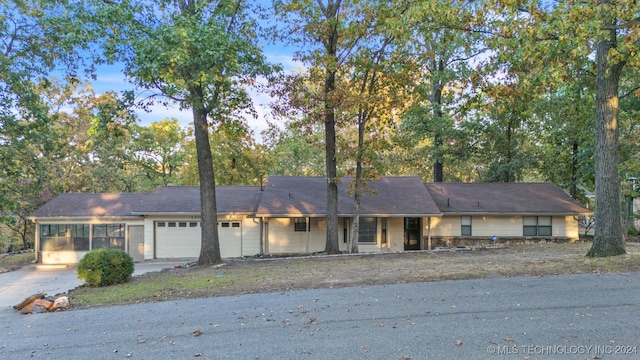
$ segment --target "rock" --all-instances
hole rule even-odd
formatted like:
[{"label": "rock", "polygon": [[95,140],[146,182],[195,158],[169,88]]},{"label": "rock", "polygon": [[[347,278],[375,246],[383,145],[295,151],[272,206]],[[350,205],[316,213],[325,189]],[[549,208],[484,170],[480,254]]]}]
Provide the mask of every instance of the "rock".
[{"label": "rock", "polygon": [[40,294],[35,294],[30,296],[24,300],[19,304],[14,306],[14,309],[19,310],[21,310],[26,306],[32,303],[33,303],[34,300],[39,299],[43,299],[46,295],[46,293],[38,293]]},{"label": "rock", "polygon": [[62,296],[54,300],[53,307],[53,309],[59,309],[67,308],[71,305],[67,296]]},{"label": "rock", "polygon": [[26,314],[33,313],[40,313],[53,310],[53,302],[48,300],[42,299],[35,299],[30,303],[25,306],[21,309],[22,313]]}]

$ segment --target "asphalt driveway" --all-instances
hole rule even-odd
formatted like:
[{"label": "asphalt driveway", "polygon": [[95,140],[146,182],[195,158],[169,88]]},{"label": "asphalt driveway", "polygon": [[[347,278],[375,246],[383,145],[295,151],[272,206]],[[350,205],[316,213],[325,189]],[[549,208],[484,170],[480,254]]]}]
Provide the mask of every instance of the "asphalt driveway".
[{"label": "asphalt driveway", "polygon": [[[39,293],[45,293],[49,296],[55,296],[59,294],[65,293],[83,284],[76,276],[76,267],[53,266],[41,265],[29,265],[14,271],[0,274],[0,312],[10,308],[13,311],[12,307],[31,295]],[[166,268],[171,268],[177,265],[181,265],[191,261],[182,260],[176,261],[150,261],[135,263],[133,276],[140,275],[149,272],[159,271]]]},{"label": "asphalt driveway", "polygon": [[0,359],[260,359],[403,359],[489,359],[628,360],[640,358],[640,272],[619,274],[497,278],[264,293],[236,296],[170,301],[28,315],[0,310]]}]

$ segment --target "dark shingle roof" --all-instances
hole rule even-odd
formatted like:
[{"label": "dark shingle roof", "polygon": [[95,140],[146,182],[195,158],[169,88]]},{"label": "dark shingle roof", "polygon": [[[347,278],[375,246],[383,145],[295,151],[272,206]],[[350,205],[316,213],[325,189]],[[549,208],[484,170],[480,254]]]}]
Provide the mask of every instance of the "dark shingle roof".
[{"label": "dark shingle roof", "polygon": [[[71,193],[61,194],[31,214],[31,218],[96,217],[121,217],[152,214],[189,214],[200,215],[200,194],[198,186],[164,186],[154,189],[151,193],[145,194],[119,193],[106,193],[102,194],[90,193]],[[259,187],[255,186],[218,186],[216,190],[217,212],[221,214],[242,213],[254,213],[259,202],[261,194]]]},{"label": "dark shingle roof", "polygon": [[[187,213],[200,214],[200,191],[199,186],[162,186],[155,189],[150,193],[148,198],[143,207],[139,208],[135,213],[146,214],[164,214]],[[260,200],[261,192],[258,186],[216,186],[216,198],[217,212],[222,214],[239,213],[254,213]]]},{"label": "dark shingle roof", "polygon": [[429,183],[425,186],[440,209],[443,213],[470,214],[543,214],[571,215],[592,213],[555,185],[551,183]]},{"label": "dark shingle roof", "polygon": [[[419,177],[384,177],[377,180],[368,182],[367,189],[361,199],[361,215],[366,216],[386,215],[391,216],[410,216],[439,215],[440,211],[431,199]],[[257,216],[326,216],[327,210],[327,179],[323,177],[276,177],[270,177],[257,211]],[[354,212],[354,205],[352,192],[348,191],[352,178],[343,178],[338,185],[338,216],[352,216]]]},{"label": "dark shingle roof", "polygon": [[[443,214],[544,214],[571,215],[592,213],[552,183],[433,183],[425,184],[417,177],[384,177],[367,183],[367,188],[361,200],[361,216],[439,216]],[[31,214],[30,218],[66,218],[119,217],[153,214],[200,214],[200,194],[198,186],[161,186],[147,194],[121,193],[75,193],[61,194]],[[326,216],[327,179],[323,177],[277,177],[271,177],[262,192],[258,186],[216,186],[217,210],[220,214],[240,213],[261,216]],[[352,178],[343,178],[338,185],[338,216],[352,216],[354,212],[353,194],[349,190]]]},{"label": "dark shingle roof", "polygon": [[68,193],[61,194],[44,205],[32,213],[31,217],[45,218],[46,217],[60,218],[65,217],[122,217],[131,216],[135,208],[140,206],[149,194],[115,193]]}]

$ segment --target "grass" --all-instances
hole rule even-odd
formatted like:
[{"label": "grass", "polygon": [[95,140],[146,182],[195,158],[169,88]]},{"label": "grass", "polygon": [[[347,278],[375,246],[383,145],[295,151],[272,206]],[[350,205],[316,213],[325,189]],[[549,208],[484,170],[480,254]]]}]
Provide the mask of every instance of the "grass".
[{"label": "grass", "polygon": [[35,256],[34,252],[25,252],[27,253],[22,253],[7,255],[0,255],[0,273],[4,269],[12,270],[31,263],[35,262]]},{"label": "grass", "polygon": [[519,245],[476,251],[410,252],[400,253],[260,259],[231,260],[218,267],[192,267],[167,270],[135,277],[129,283],[100,288],[80,287],[70,292],[69,297],[73,308],[82,308],[205,297],[226,296],[262,292],[280,292],[288,290],[418,282],[496,277],[535,276],[569,274],[584,274],[640,271],[640,243],[627,243],[627,255],[601,259],[584,257],[590,247],[590,243],[575,243],[555,244],[544,244]]}]

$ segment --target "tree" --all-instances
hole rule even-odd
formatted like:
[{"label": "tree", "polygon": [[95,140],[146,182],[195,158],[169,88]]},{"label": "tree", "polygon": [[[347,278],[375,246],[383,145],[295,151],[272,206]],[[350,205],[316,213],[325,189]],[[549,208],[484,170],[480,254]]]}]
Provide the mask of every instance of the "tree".
[{"label": "tree", "polygon": [[302,129],[292,121],[287,121],[282,129],[275,124],[271,123],[266,131],[263,132],[263,136],[270,160],[268,169],[265,173],[270,175],[289,176],[322,176],[325,170],[323,144],[324,134],[321,128],[317,125],[312,125],[311,129]]},{"label": "tree", "polygon": [[424,1],[413,4],[408,19],[400,26],[402,46],[406,55],[403,65],[408,88],[411,89],[410,105],[404,116],[405,126],[420,139],[431,136],[430,157],[433,172],[432,181],[441,182],[445,179],[444,169],[445,161],[454,154],[448,149],[450,140],[456,137],[456,131],[453,120],[454,114],[459,112],[461,93],[468,88],[471,70],[471,62],[486,50],[481,44],[479,35],[468,30],[475,19],[475,7],[470,1],[444,1],[445,7],[441,1]]},{"label": "tree", "polygon": [[135,164],[145,170],[147,180],[153,185],[159,184],[166,185],[176,182],[179,172],[185,161],[185,150],[186,132],[181,128],[177,119],[173,118],[151,123],[148,127],[137,127],[137,133],[133,139],[133,154]]},{"label": "tree", "polygon": [[487,0],[484,7],[490,25],[485,31],[490,34],[489,40],[500,53],[499,58],[518,62],[522,81],[532,81],[555,86],[561,81],[568,80],[571,69],[593,59],[596,65],[595,84],[595,193],[596,198],[595,215],[595,233],[592,247],[587,255],[593,257],[612,256],[625,253],[624,238],[621,225],[618,135],[619,86],[623,69],[627,66],[637,66],[636,51],[639,44],[637,36],[640,19],[638,9],[634,1],[627,0],[578,3],[571,2],[505,1]]},{"label": "tree", "polygon": [[273,3],[276,13],[289,27],[281,31],[283,39],[301,45],[309,45],[310,49],[305,53],[299,51],[295,56],[309,65],[316,66],[322,70],[323,83],[322,94],[323,118],[325,138],[325,160],[327,183],[327,234],[325,251],[330,254],[339,253],[338,232],[338,184],[336,152],[336,110],[339,100],[334,92],[336,88],[338,72],[343,61],[341,57],[348,53],[353,45],[343,40],[347,17],[342,0],[315,1],[299,0],[282,1],[278,0]]},{"label": "tree", "polygon": [[[245,89],[257,76],[266,74],[270,71],[257,43],[257,23],[247,15],[250,11],[244,1],[221,0],[213,2],[184,0],[162,1],[161,7],[154,3],[131,5],[126,3],[102,6],[107,10],[102,23],[112,30],[114,42],[107,44],[107,49],[113,49],[115,57],[125,64],[125,73],[137,86],[154,91],[156,95],[177,103],[183,108],[191,109],[193,118],[199,178],[202,221],[202,245],[198,262],[201,266],[221,262],[217,224],[214,167],[210,142],[210,122],[221,123],[234,116],[240,111],[251,108],[251,103]],[[115,28],[109,21],[119,24]]]},{"label": "tree", "polygon": [[50,132],[52,122],[56,120],[42,100],[41,95],[50,85],[49,75],[53,72],[61,69],[60,74],[73,81],[85,64],[78,50],[86,46],[91,38],[91,29],[83,29],[82,7],[72,0],[63,5],[56,1],[18,1],[8,0],[1,3],[0,12],[0,181],[4,185],[0,190],[0,222],[7,224],[21,237],[23,248],[32,246],[28,240],[29,226],[25,216],[52,195],[47,184],[47,158],[55,140]]}]

